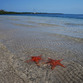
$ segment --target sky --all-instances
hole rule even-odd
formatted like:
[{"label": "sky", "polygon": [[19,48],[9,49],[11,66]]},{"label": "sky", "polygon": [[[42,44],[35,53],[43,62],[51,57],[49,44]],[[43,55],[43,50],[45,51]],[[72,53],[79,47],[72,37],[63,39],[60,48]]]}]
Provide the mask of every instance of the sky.
[{"label": "sky", "polygon": [[83,0],[0,0],[0,9],[2,9],[8,11],[23,12],[41,12],[54,13],[58,13],[73,14],[83,14]]}]

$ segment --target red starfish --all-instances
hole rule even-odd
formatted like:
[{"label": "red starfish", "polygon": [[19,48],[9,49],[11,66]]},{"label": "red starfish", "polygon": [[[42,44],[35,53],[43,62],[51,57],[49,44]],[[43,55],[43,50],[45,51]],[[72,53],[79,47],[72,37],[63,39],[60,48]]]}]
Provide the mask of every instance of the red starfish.
[{"label": "red starfish", "polygon": [[44,59],[41,58],[42,55],[39,56],[32,56],[31,59],[26,61],[27,63],[31,61],[35,62],[39,67],[39,61]]},{"label": "red starfish", "polygon": [[50,58],[47,59],[49,59],[46,63],[51,65],[51,69],[53,70],[57,65],[59,65],[63,67],[66,67],[64,65],[60,63],[63,59],[59,60],[55,60]]}]

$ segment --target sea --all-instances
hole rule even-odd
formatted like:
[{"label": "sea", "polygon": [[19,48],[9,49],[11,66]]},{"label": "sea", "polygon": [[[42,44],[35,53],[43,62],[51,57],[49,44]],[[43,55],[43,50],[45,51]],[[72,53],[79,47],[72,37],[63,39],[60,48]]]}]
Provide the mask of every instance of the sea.
[{"label": "sea", "polygon": [[[8,20],[9,18],[11,22],[17,25],[22,26],[32,26],[44,28],[42,30],[47,32],[60,34],[70,36],[79,38],[83,38],[83,14],[14,14],[12,15],[1,15],[4,16],[8,16]],[[1,16],[0,14],[0,18],[1,20]]]},{"label": "sea", "polygon": [[42,26],[43,25],[47,25],[45,26],[50,27],[50,30],[46,30],[53,33],[54,33],[66,35],[70,36],[75,37],[83,38],[83,14],[31,14],[33,15],[28,14],[27,16],[34,16],[34,21]]}]

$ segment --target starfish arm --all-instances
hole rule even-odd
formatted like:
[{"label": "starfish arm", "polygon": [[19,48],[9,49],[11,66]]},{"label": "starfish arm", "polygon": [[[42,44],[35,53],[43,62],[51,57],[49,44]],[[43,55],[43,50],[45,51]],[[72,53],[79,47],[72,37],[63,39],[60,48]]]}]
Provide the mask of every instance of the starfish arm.
[{"label": "starfish arm", "polygon": [[39,60],[37,59],[35,59],[36,64],[40,63],[39,62]]},{"label": "starfish arm", "polygon": [[53,70],[55,67],[56,66],[52,66],[51,69]]},{"label": "starfish arm", "polygon": [[46,61],[43,61],[45,62],[42,62],[42,64],[51,64]]},{"label": "starfish arm", "polygon": [[35,63],[38,65],[36,66],[40,66],[39,61],[40,60],[36,60]]},{"label": "starfish arm", "polygon": [[65,67],[63,64],[59,63],[58,65],[63,66],[61,67]]}]

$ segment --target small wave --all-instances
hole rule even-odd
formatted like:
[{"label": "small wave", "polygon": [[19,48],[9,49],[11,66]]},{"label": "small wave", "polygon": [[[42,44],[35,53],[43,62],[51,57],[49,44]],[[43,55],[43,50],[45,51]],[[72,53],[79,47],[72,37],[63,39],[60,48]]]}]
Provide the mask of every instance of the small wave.
[{"label": "small wave", "polygon": [[38,22],[32,21],[28,21],[28,23],[36,23]]},{"label": "small wave", "polygon": [[71,23],[65,23],[65,25],[76,26],[83,26],[83,24],[79,24]]},{"label": "small wave", "polygon": [[[35,23],[36,25],[45,26],[51,27],[55,26],[59,26],[60,28],[60,25],[53,24],[41,23],[36,23],[34,22],[33,24]],[[22,24],[12,23],[15,25],[27,27],[34,27],[36,26],[31,24]]]},{"label": "small wave", "polygon": [[59,26],[61,25],[52,24],[42,23],[38,23],[39,25],[46,26]]},{"label": "small wave", "polygon": [[44,26],[59,26],[61,25],[54,24],[42,23],[40,21],[40,23],[33,21],[28,21],[28,23],[39,25]]},{"label": "small wave", "polygon": [[21,19],[13,19],[11,18],[10,20],[17,21]]},{"label": "small wave", "polygon": [[20,24],[13,23],[14,25],[26,27],[36,27],[32,25]]}]

